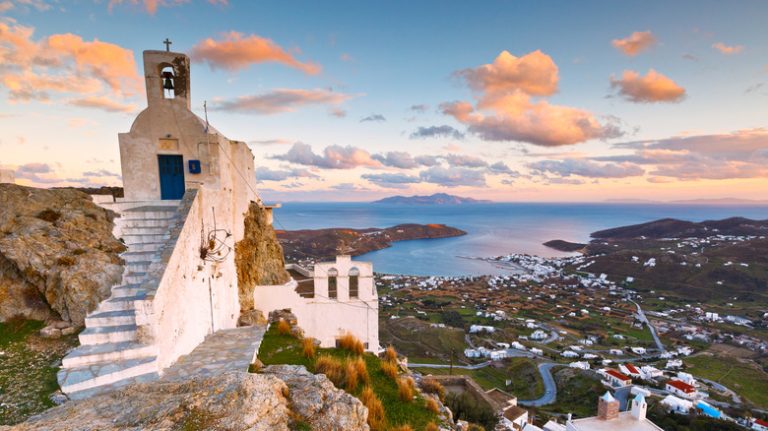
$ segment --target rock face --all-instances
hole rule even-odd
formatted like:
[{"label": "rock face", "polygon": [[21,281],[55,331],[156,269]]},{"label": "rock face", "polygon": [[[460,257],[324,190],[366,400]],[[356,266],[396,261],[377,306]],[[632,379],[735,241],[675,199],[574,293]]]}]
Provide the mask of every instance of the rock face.
[{"label": "rock face", "polygon": [[95,308],[99,302],[109,296],[111,286],[119,282],[123,271],[122,259],[118,256],[126,247],[112,235],[114,213],[95,205],[89,196],[76,190],[54,190],[30,188],[11,184],[0,184],[0,286],[0,321],[19,315],[29,319],[44,320],[59,319],[82,327],[86,313]]},{"label": "rock face", "polygon": [[284,267],[283,251],[272,227],[267,221],[267,211],[256,203],[252,201],[244,221],[245,227],[243,239],[235,244],[235,260],[237,267],[239,295],[241,311],[248,311],[254,309],[254,302],[253,295],[255,287],[261,285],[277,285],[286,283],[290,278]]},{"label": "rock face", "polygon": [[324,375],[313,376],[302,367],[274,366],[266,369],[264,374],[234,372],[207,378],[201,377],[181,382],[156,381],[152,383],[132,385],[122,390],[96,396],[80,402],[69,402],[46,412],[14,427],[0,427],[4,431],[12,430],[23,431],[44,429],[53,431],[76,430],[124,431],[133,430],[158,430],[287,431],[300,422],[310,425],[312,429],[367,431],[367,409],[355,398],[333,387]]}]

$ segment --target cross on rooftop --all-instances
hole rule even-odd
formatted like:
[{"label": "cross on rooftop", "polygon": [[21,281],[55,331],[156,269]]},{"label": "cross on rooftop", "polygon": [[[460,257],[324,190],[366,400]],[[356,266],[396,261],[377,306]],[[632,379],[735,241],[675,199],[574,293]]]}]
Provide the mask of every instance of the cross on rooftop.
[{"label": "cross on rooftop", "polygon": [[170,51],[170,46],[172,43],[167,37],[163,42],[166,46],[166,51]]}]

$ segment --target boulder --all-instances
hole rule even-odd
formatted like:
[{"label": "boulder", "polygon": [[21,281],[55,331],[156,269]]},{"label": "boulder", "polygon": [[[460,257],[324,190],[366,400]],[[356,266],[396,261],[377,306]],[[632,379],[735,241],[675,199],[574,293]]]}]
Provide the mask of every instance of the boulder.
[{"label": "boulder", "polygon": [[54,326],[52,324],[41,329],[39,333],[42,337],[47,338],[54,338],[52,339],[60,338],[62,335],[62,331]]},{"label": "boulder", "polygon": [[267,320],[263,314],[260,310],[249,310],[247,311],[243,311],[239,317],[237,325],[238,327],[249,326],[262,326],[267,324]]},{"label": "boulder", "polygon": [[43,429],[53,431],[75,430],[88,431],[125,431],[143,430],[148,431],[197,430],[256,431],[286,431],[297,428],[298,423],[309,424],[311,429],[332,430],[368,431],[367,410],[359,400],[338,389],[323,375],[312,375],[302,366],[269,366],[262,375],[235,371],[215,376],[195,377],[182,381],[159,381],[134,385],[79,401],[71,401],[47,411],[13,427],[0,427],[0,431],[27,431]]},{"label": "boulder", "polygon": [[124,265],[119,255],[126,247],[112,235],[114,213],[94,204],[89,195],[72,189],[40,189],[10,184],[0,184],[0,286],[0,322],[16,316],[37,320],[60,321],[79,327],[83,325],[85,316],[110,294],[110,288],[121,280]]},{"label": "boulder", "polygon": [[316,375],[309,372],[304,366],[286,365],[272,365],[263,369],[262,374],[279,378],[288,386],[291,402],[291,410],[299,416],[314,429],[319,430],[337,431],[352,430],[368,430],[367,419],[368,411],[358,399],[342,390],[336,389],[332,382],[323,374]]}]

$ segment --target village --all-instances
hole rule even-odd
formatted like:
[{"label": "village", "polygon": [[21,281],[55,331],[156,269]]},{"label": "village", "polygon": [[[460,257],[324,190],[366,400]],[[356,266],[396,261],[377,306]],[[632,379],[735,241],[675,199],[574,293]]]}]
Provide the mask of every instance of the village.
[{"label": "village", "polygon": [[[444,374],[448,365],[453,373],[474,375],[487,390],[515,388],[515,374],[504,375],[505,363],[524,360],[540,374],[537,384],[544,387],[540,398],[517,401],[533,410],[516,409],[517,418],[510,418],[510,429],[523,429],[529,414],[562,419],[565,412],[558,413],[558,387],[552,377],[552,370],[571,368],[598,380],[618,398],[623,411],[632,396],[641,395],[667,412],[679,415],[699,415],[728,420],[748,428],[761,429],[765,422],[752,418],[749,405],[759,412],[768,407],[762,393],[768,381],[750,382],[745,378],[737,384],[746,394],[713,380],[709,372],[697,376],[697,371],[710,357],[712,350],[729,351],[722,346],[731,346],[747,357],[764,357],[768,347],[763,331],[734,331],[733,328],[765,328],[768,324],[768,313],[754,320],[735,313],[722,315],[697,302],[681,304],[657,298],[649,308],[643,296],[631,288],[635,279],[630,276],[615,281],[604,273],[594,274],[586,272],[594,261],[584,255],[556,258],[513,254],[486,260],[512,270],[510,275],[473,277],[423,277],[378,275],[382,328],[393,327],[400,321],[419,320],[429,325],[433,338],[437,332],[460,328],[465,342],[462,350],[434,354],[434,344],[421,355],[409,357],[410,366],[420,372]],[[678,242],[694,248],[719,241],[750,241],[755,237],[724,237],[720,235],[699,240],[690,239]],[[401,330],[396,337],[388,337],[382,329],[382,342],[390,340],[396,347],[405,336]],[[654,260],[633,258],[643,269],[655,265]],[[584,392],[585,404],[594,400]],[[501,373],[495,380],[487,376]],[[406,326],[419,327],[410,321]]]}]

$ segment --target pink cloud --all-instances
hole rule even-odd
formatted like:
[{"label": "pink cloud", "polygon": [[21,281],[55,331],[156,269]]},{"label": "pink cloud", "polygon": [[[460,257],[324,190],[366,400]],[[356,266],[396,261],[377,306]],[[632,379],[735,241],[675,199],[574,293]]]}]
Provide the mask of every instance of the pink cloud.
[{"label": "pink cloud", "polygon": [[222,39],[216,40],[209,38],[200,42],[191,49],[191,57],[196,61],[206,62],[213,68],[221,68],[232,71],[245,68],[253,64],[267,62],[277,62],[297,69],[311,75],[317,74],[322,70],[318,64],[300,62],[292,55],[271,40],[255,35],[245,36],[241,33],[232,31],[223,35]]},{"label": "pink cloud", "polygon": [[113,99],[102,97],[88,97],[86,98],[77,99],[67,102],[71,105],[84,108],[100,109],[109,112],[119,112],[128,113],[135,112],[137,108],[136,105],[119,103]]},{"label": "pink cloud", "polygon": [[597,138],[603,139],[620,135],[620,131],[612,125],[603,125],[588,111],[566,106],[553,105],[544,100],[534,100],[534,96],[548,96],[554,94],[558,87],[558,69],[552,58],[538,50],[519,57],[504,51],[492,63],[457,72],[474,92],[477,100],[476,106],[466,101],[445,103],[440,106],[443,113],[468,126],[469,131],[486,140],[495,141],[520,141],[545,146],[569,145]]},{"label": "pink cloud", "polygon": [[91,95],[108,91],[113,95],[119,97],[127,97],[139,92],[142,86],[142,81],[137,69],[132,51],[114,44],[97,40],[87,41],[74,34],[54,34],[39,40],[33,40],[34,28],[21,25],[14,22],[0,22],[0,63],[4,65],[0,73],[0,83],[8,89],[10,101],[49,100],[52,93],[72,93],[82,95]]},{"label": "pink cloud", "polygon": [[275,89],[267,93],[256,95],[241,96],[235,99],[221,101],[216,104],[215,109],[226,111],[248,112],[260,114],[273,114],[293,111],[297,108],[309,105],[338,105],[354,96],[323,89]]},{"label": "pink cloud", "polygon": [[684,99],[686,94],[686,90],[677,84],[671,79],[658,72],[651,68],[644,77],[637,72],[630,70],[625,70],[620,79],[611,78],[611,87],[618,89],[619,94],[627,100],[637,103],[678,102]]},{"label": "pink cloud", "polygon": [[189,2],[191,0],[110,0],[108,6],[109,10],[112,11],[113,7],[120,4],[127,3],[134,5],[141,5],[147,13],[154,15],[157,11],[160,6],[174,6]]},{"label": "pink cloud", "polygon": [[712,45],[712,48],[716,50],[725,55],[732,55],[737,54],[743,51],[744,47],[742,45],[738,45],[730,46],[725,44],[721,42],[719,42]]},{"label": "pink cloud", "polygon": [[629,36],[625,38],[612,40],[611,44],[617,49],[627,56],[635,56],[651,47],[657,43],[656,39],[650,31],[644,31],[642,32],[634,32]]}]

